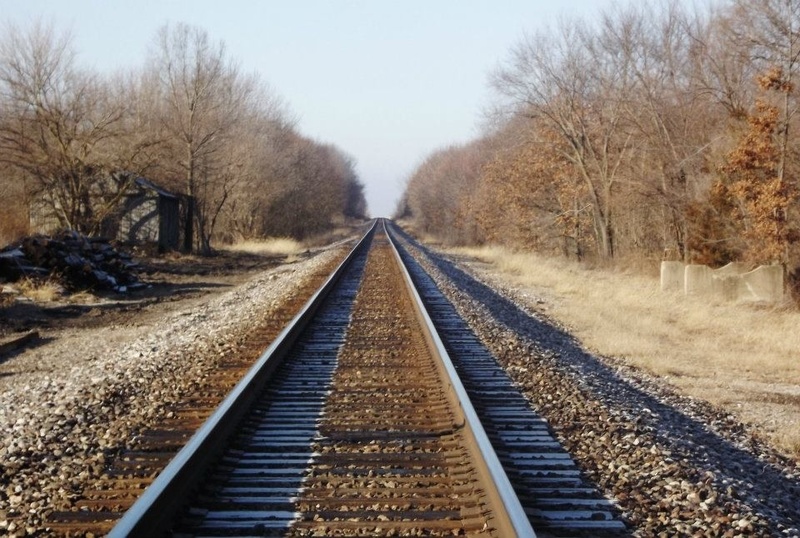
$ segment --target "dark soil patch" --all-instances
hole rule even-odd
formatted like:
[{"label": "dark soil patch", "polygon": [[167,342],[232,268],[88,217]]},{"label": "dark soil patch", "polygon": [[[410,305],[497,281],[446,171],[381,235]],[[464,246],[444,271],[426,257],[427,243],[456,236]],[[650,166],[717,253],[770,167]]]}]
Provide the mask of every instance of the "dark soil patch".
[{"label": "dark soil patch", "polygon": [[158,313],[175,308],[177,303],[223,291],[243,282],[256,273],[285,263],[285,258],[240,252],[221,251],[209,257],[171,253],[160,256],[147,255],[135,258],[140,265],[139,277],[147,286],[142,289],[125,294],[109,293],[78,293],[66,295],[53,302],[35,302],[21,297],[11,300],[7,298],[0,302],[0,342],[31,330],[51,331],[70,328],[90,328],[103,326],[135,324],[141,315],[152,312]]}]

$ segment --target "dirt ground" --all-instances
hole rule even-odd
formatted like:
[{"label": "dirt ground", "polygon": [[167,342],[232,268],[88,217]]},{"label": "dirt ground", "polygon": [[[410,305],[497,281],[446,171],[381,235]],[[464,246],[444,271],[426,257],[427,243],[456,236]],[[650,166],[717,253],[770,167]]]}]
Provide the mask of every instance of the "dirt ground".
[{"label": "dirt ground", "polygon": [[[173,253],[161,256],[148,255],[134,258],[142,265],[138,276],[148,287],[125,294],[94,294],[85,292],[58,297],[51,301],[34,301],[19,295],[2,294],[6,297],[0,304],[0,344],[16,338],[30,331],[39,331],[39,338],[27,345],[36,346],[48,341],[52,334],[71,329],[77,330],[107,326],[141,325],[151,316],[159,315],[209,295],[223,292],[245,281],[257,272],[283,264],[287,259],[283,256],[272,256],[242,252],[220,251],[208,257]],[[0,362],[6,360],[18,350],[0,354]]]}]

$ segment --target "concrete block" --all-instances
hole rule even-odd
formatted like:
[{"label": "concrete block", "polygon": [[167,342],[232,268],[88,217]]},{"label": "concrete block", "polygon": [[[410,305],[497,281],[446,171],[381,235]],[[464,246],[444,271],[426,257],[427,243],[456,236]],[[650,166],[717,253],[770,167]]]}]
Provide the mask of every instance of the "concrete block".
[{"label": "concrete block", "polygon": [[713,274],[711,281],[711,293],[717,298],[726,301],[733,302],[738,301],[742,293],[744,286],[741,276],[736,274],[726,275],[719,275]]},{"label": "concrete block", "polygon": [[684,290],[687,295],[708,295],[712,293],[713,281],[713,272],[708,266],[695,264],[685,265],[684,286]]},{"label": "concrete block", "polygon": [[679,261],[661,261],[661,291],[684,291],[684,264]]},{"label": "concrete block", "polygon": [[661,291],[678,291],[683,290],[686,295],[705,296],[720,300],[732,302],[744,301],[759,302],[779,302],[783,300],[784,286],[783,268],[779,265],[761,266],[751,272],[746,272],[747,266],[742,263],[734,262],[715,270],[703,265],[694,264],[684,266],[680,261],[661,261]]},{"label": "concrete block", "polygon": [[783,300],[784,281],[783,267],[780,265],[771,265],[769,266],[761,266],[754,270],[741,276],[741,279],[743,284],[739,300],[752,301],[778,302]]},{"label": "concrete block", "polygon": [[738,262],[730,262],[730,263],[720,268],[712,271],[715,276],[722,277],[740,275],[748,272],[748,267],[746,264]]}]

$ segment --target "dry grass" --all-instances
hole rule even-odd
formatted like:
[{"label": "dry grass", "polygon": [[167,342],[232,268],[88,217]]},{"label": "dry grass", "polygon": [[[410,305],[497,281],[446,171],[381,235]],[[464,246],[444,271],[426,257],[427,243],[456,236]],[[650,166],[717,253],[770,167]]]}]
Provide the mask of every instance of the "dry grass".
[{"label": "dry grass", "polygon": [[543,307],[550,316],[565,324],[589,348],[601,354],[622,358],[629,364],[665,378],[682,392],[711,402],[755,425],[787,453],[800,458],[800,329],[800,311],[786,305],[772,307],[716,303],[675,293],[662,293],[657,278],[612,270],[588,269],[564,260],[548,259],[495,247],[477,249],[458,249],[458,253],[476,258],[490,265],[493,274],[544,299]]},{"label": "dry grass", "polygon": [[220,247],[225,250],[240,252],[246,252],[256,254],[272,256],[284,256],[289,257],[294,256],[305,250],[305,246],[301,243],[291,238],[280,237],[282,238],[269,238],[262,240],[254,240],[244,241],[234,244]]},{"label": "dry grass", "polygon": [[98,302],[98,297],[86,290],[82,290],[74,293],[71,293],[67,299],[69,303],[74,304],[81,304],[83,305],[94,304]]},{"label": "dry grass", "polygon": [[322,233],[304,239],[304,244],[310,247],[323,247],[352,236],[357,226],[345,226],[341,225]]},{"label": "dry grass", "polygon": [[47,303],[54,302],[62,298],[64,294],[64,289],[60,284],[53,280],[46,280],[24,279],[15,284],[15,286],[23,296],[28,298],[37,303]]},{"label": "dry grass", "polygon": [[[14,301],[15,300],[13,295],[9,293],[0,293],[0,308],[6,307],[11,305]],[[1,284],[0,288],[2,288]]]}]

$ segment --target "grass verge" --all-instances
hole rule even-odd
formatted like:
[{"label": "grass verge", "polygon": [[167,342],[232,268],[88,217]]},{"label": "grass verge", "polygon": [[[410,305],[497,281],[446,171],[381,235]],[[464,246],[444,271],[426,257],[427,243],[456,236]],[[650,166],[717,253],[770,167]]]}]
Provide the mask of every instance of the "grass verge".
[{"label": "grass verge", "polygon": [[305,250],[304,245],[292,238],[280,237],[282,238],[268,238],[261,240],[253,240],[243,241],[233,244],[219,247],[224,250],[271,256],[283,256],[287,257],[294,256]]},{"label": "grass verge", "polygon": [[606,269],[589,269],[568,261],[515,252],[499,247],[485,247],[478,249],[454,249],[450,252],[482,261],[489,274],[538,298],[537,307],[568,327],[589,349],[602,355],[618,357],[630,365],[647,371],[667,381],[684,394],[709,401],[753,425],[781,450],[800,460],[800,362],[797,351],[800,347],[800,312],[794,307],[721,303],[661,291],[657,278]]}]

